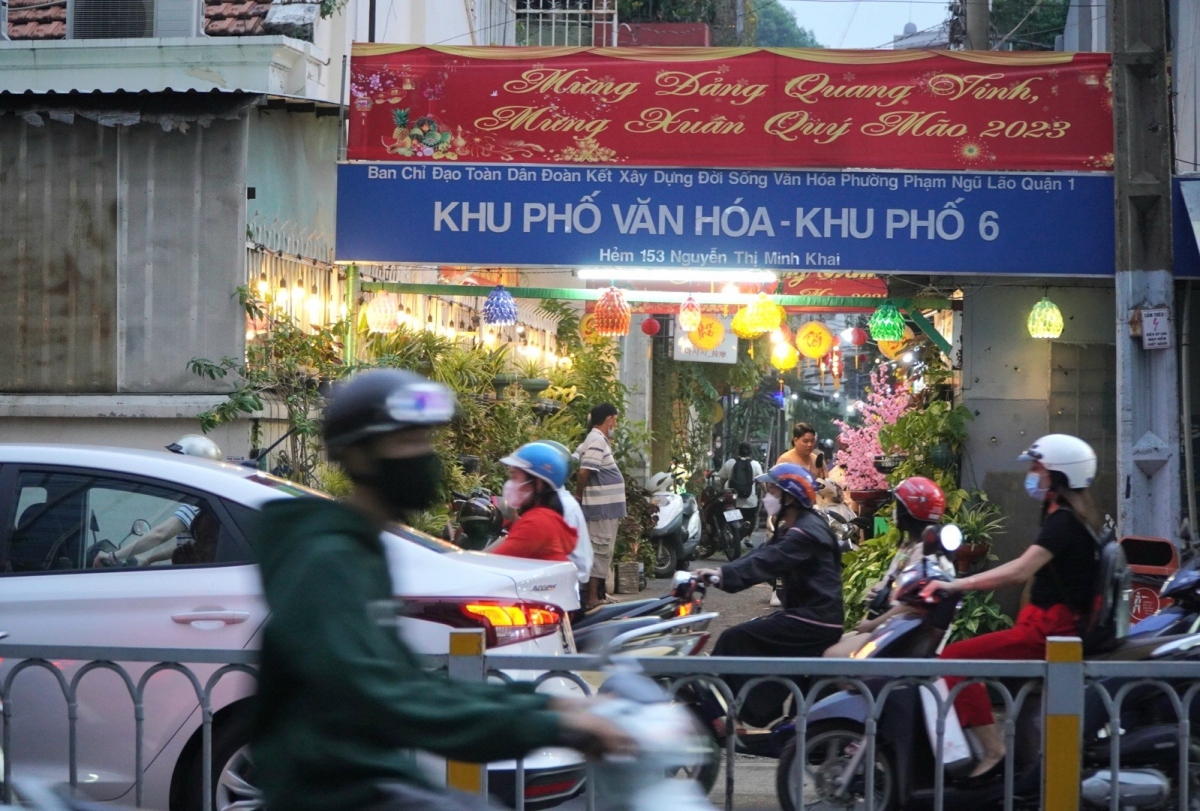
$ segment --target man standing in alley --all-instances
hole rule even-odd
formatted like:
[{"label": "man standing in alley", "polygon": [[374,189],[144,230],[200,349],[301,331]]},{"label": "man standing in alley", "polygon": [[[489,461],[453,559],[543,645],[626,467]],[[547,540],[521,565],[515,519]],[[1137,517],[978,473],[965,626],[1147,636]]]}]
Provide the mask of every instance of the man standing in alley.
[{"label": "man standing in alley", "polygon": [[618,412],[615,406],[609,403],[601,403],[591,410],[588,423],[589,433],[573,454],[580,462],[577,480],[578,499],[582,506],[593,549],[593,564],[587,590],[585,609],[590,609],[601,603],[604,586],[612,559],[619,523],[626,514],[625,487],[624,479],[614,460],[609,440],[616,428]]}]

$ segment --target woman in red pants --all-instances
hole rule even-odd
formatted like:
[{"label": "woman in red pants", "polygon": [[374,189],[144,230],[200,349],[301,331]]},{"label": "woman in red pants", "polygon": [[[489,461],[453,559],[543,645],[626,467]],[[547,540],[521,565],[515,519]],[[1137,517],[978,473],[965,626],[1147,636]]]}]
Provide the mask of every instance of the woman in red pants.
[{"label": "woman in red pants", "polygon": [[[1096,454],[1086,442],[1070,435],[1054,434],[1039,438],[1019,459],[1032,463],[1024,484],[1028,495],[1043,502],[1043,522],[1037,539],[1019,558],[985,572],[950,583],[930,583],[921,594],[927,598],[937,591],[991,591],[1033,580],[1029,604],[1022,609],[1013,628],[948,645],[939,658],[950,659],[1043,659],[1048,636],[1076,636],[1078,621],[1090,608],[1098,563],[1095,536],[1102,526],[1087,488],[1093,480],[1097,467]],[[961,725],[974,729],[985,752],[968,780],[977,784],[1002,776],[1006,751],[1002,734],[995,722],[985,686],[973,683],[962,690],[954,701]],[[950,688],[963,679],[947,679]]]}]

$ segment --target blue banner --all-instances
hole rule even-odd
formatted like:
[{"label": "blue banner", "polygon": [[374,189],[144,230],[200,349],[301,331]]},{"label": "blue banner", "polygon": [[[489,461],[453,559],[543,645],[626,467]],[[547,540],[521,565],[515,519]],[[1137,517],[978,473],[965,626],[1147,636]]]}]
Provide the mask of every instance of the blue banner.
[{"label": "blue banner", "polygon": [[339,165],[337,259],[345,262],[512,266],[644,266],[960,274],[1006,274],[1040,276],[1111,276],[1114,271],[1113,179],[1109,175],[850,171],[770,171],[471,165],[446,162],[440,165],[348,164]]}]

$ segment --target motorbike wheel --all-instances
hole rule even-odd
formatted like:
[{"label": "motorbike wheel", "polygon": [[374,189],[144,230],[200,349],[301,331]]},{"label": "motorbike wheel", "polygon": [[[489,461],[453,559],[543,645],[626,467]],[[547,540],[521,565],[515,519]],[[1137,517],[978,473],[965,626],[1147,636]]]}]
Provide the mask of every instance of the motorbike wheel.
[{"label": "motorbike wheel", "polygon": [[[834,783],[849,762],[855,747],[865,746],[864,727],[849,721],[830,721],[812,725],[807,734],[802,786],[795,786],[794,766],[796,757],[796,739],[789,740],[781,753],[776,776],[776,792],[782,811],[821,809],[844,811],[865,808],[865,769],[860,766],[844,796],[834,796]],[[894,768],[886,751],[877,744],[875,764],[874,807],[878,811],[891,811],[895,806],[895,779]]]},{"label": "motorbike wheel", "polygon": [[728,523],[722,525],[720,539],[721,537],[722,550],[730,563],[739,558],[741,553],[741,543],[739,537],[739,533],[735,533]]},{"label": "motorbike wheel", "polygon": [[709,794],[716,783],[720,770],[724,752],[724,748],[716,736],[711,724],[705,722],[704,717],[696,707],[688,705],[688,709],[696,718],[697,723],[707,732],[705,738],[708,749],[703,763],[695,767],[668,770],[667,777],[678,779],[690,779],[695,780],[705,795]]},{"label": "motorbike wheel", "polygon": [[657,541],[655,545],[655,554],[654,573],[656,578],[670,578],[677,569],[678,563],[676,551],[672,542]]}]

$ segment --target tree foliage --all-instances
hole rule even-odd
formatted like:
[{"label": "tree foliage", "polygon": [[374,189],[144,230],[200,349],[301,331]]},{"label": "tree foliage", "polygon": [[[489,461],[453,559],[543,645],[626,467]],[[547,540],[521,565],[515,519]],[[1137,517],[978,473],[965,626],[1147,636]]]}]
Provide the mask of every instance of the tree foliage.
[{"label": "tree foliage", "polygon": [[757,21],[755,45],[762,47],[792,47],[815,48],[823,47],[817,40],[813,32],[801,26],[792,11],[785,7],[777,0],[770,0],[769,2],[757,5]]},{"label": "tree foliage", "polygon": [[1012,32],[1004,47],[1010,46],[1016,50],[1053,50],[1056,36],[1063,33],[1070,4],[1068,0],[993,0],[990,21],[998,39]]}]

